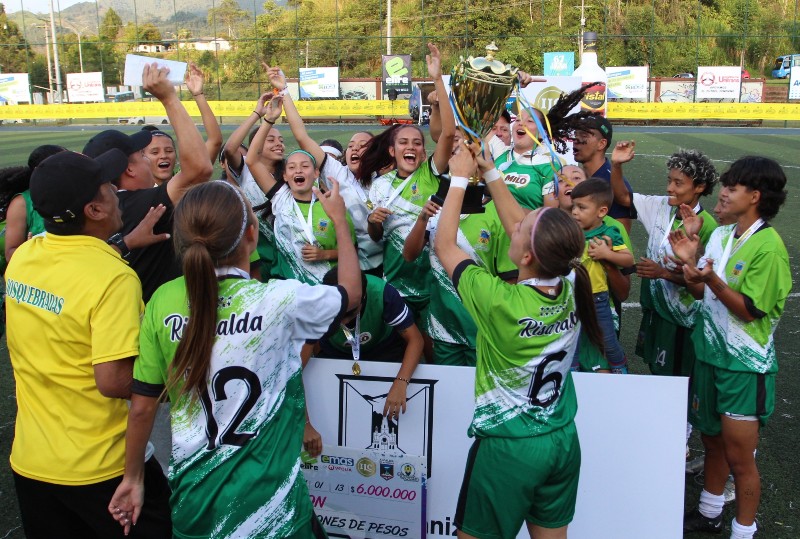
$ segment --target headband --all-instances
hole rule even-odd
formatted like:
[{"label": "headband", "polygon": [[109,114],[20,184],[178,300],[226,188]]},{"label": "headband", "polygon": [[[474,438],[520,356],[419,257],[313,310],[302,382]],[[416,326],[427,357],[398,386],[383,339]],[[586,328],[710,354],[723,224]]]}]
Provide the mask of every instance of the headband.
[{"label": "headband", "polygon": [[534,241],[536,229],[541,218],[547,210],[554,209],[550,207],[543,207],[536,216],[531,228],[530,239],[531,247],[531,251],[538,262],[540,260],[535,251],[535,245]]},{"label": "headband", "polygon": [[301,149],[297,149],[289,153],[289,154],[286,159],[288,163],[288,160],[292,155],[300,153],[306,155],[311,159],[312,164],[316,170],[317,166],[316,160],[312,154],[306,151]]},{"label": "headband", "polygon": [[324,146],[320,146],[320,148],[323,152],[328,154],[332,154],[334,157],[339,158],[342,156],[342,152],[337,149],[336,148],[331,146],[323,145]]},{"label": "headband", "polygon": [[247,226],[248,214],[247,205],[240,190],[227,182],[228,181],[219,181],[219,183],[224,184],[235,192],[241,203],[242,207],[243,217],[240,231],[236,240],[232,245],[220,258],[224,258],[230,255],[240,244]]}]

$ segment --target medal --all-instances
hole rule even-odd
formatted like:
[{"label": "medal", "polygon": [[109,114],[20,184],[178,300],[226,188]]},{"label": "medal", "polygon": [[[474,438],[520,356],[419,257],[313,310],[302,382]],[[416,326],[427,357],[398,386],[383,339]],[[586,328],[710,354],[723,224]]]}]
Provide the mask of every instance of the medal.
[{"label": "medal", "polygon": [[358,362],[360,358],[360,313],[356,315],[354,333],[350,331],[344,323],[340,324],[347,342],[350,343],[353,357],[352,371],[353,375],[358,376],[361,374],[361,369]]},{"label": "medal", "polygon": [[366,201],[366,206],[371,212],[374,208],[374,205],[372,201],[368,199]]}]

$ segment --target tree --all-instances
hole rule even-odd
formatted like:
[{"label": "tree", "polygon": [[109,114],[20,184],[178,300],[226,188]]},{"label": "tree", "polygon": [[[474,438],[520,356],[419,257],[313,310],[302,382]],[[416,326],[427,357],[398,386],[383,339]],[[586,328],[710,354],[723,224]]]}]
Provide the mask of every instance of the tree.
[{"label": "tree", "polygon": [[110,8],[103,17],[100,26],[99,33],[100,39],[110,42],[116,41],[123,26],[123,23],[121,18],[112,7]]},{"label": "tree", "polygon": [[208,10],[207,20],[209,25],[213,27],[218,22],[227,28],[228,38],[235,38],[237,28],[240,24],[249,19],[249,13],[245,10],[241,9],[236,0],[222,0],[219,6]]},{"label": "tree", "polygon": [[28,72],[27,56],[26,51],[28,48],[27,42],[21,34],[17,25],[6,16],[4,4],[0,3],[0,41],[3,45],[0,49],[0,68],[3,72],[20,73]]},{"label": "tree", "polygon": [[129,50],[135,49],[138,44],[145,43],[159,43],[163,40],[161,34],[157,27],[151,23],[136,26],[134,23],[129,23],[123,28],[122,35],[123,46]]}]

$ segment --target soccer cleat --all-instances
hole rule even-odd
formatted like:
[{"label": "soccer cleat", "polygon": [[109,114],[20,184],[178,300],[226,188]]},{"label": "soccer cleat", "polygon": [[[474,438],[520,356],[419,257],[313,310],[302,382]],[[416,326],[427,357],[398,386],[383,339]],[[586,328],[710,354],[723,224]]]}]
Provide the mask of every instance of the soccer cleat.
[{"label": "soccer cleat", "polygon": [[733,476],[729,476],[726,482],[723,493],[724,497],[724,504],[726,505],[736,500],[735,485]]},{"label": "soccer cleat", "polygon": [[684,532],[699,532],[717,534],[721,533],[723,531],[722,522],[722,514],[721,514],[715,518],[708,518],[701,514],[698,509],[695,509],[684,516],[684,522],[683,526]]}]

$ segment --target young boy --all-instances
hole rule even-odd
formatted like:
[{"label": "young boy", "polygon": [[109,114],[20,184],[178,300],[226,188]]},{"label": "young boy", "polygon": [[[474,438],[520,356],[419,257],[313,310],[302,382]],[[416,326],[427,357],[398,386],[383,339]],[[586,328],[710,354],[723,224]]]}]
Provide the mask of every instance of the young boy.
[{"label": "young boy", "polygon": [[609,290],[607,272],[619,272],[619,268],[631,266],[633,262],[633,257],[616,228],[603,222],[613,198],[609,185],[601,179],[592,178],[576,185],[570,194],[573,202],[572,215],[584,232],[586,240],[586,248],[581,262],[590,276],[597,318],[604,335],[605,357],[592,353],[577,354],[581,370],[600,372],[627,373],[627,360],[616,334],[609,299]]}]

